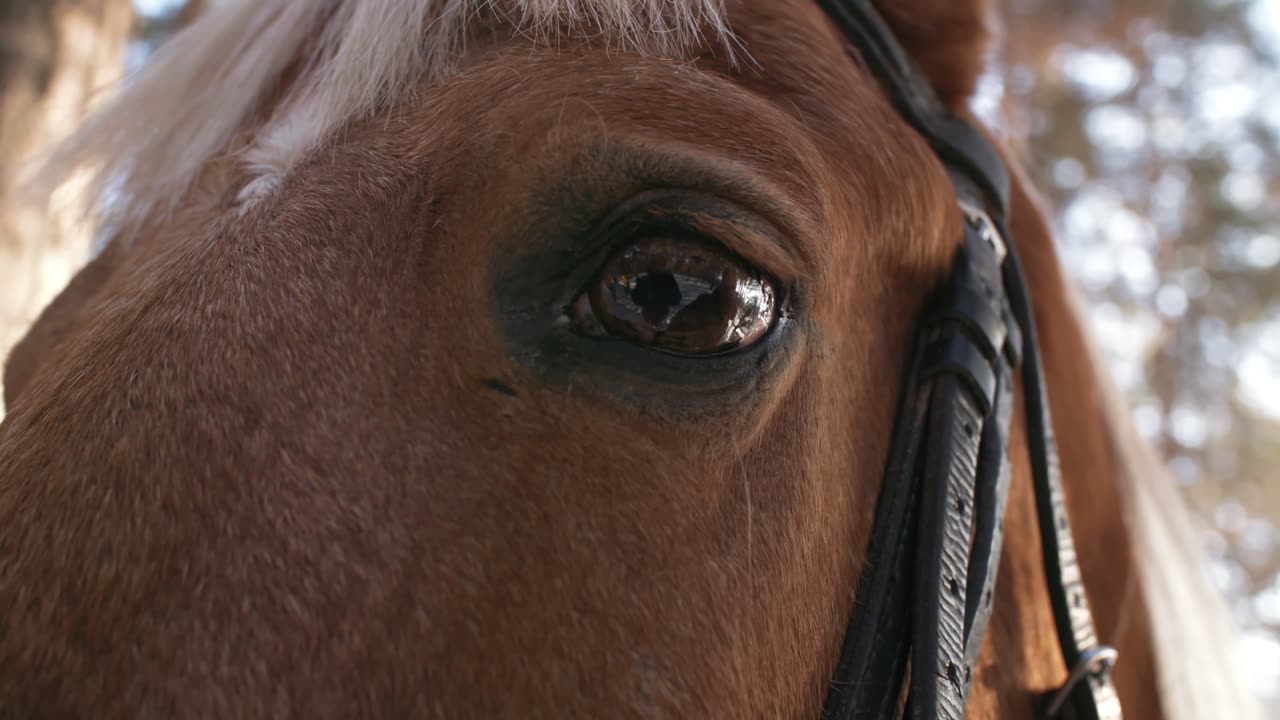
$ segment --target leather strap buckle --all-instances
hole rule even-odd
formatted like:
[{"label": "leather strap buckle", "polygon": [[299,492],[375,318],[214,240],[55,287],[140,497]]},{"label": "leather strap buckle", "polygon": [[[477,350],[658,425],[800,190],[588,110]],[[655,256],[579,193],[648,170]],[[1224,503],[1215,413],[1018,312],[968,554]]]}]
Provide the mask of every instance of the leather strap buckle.
[{"label": "leather strap buckle", "polygon": [[989,243],[995,252],[998,266],[1003,262],[1008,253],[1007,245],[997,229],[995,224],[985,210],[963,199],[959,199],[958,204],[968,223],[977,230],[982,239]]},{"label": "leather strap buckle", "polygon": [[1109,672],[1119,658],[1118,651],[1109,646],[1097,645],[1083,651],[1064,685],[1054,693],[1045,710],[1045,717],[1050,719],[1058,717],[1064,708],[1073,690],[1083,681],[1090,677],[1096,677]]}]

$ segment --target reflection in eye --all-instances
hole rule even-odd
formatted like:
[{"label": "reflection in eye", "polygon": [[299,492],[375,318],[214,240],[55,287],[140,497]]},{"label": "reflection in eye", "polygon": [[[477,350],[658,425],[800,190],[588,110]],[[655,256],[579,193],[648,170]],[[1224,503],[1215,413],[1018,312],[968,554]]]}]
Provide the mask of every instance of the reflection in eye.
[{"label": "reflection in eye", "polygon": [[661,350],[684,355],[712,355],[747,347],[764,337],[777,318],[777,293],[771,281],[760,272],[718,245],[696,237],[676,235],[659,235],[643,238],[617,252],[569,310],[576,329],[585,335],[612,335]]}]

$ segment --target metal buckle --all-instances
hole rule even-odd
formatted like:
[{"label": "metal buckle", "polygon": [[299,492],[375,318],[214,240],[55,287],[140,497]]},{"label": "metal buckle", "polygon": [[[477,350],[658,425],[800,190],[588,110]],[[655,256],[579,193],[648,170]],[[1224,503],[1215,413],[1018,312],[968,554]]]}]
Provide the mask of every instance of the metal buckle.
[{"label": "metal buckle", "polygon": [[1100,645],[1083,650],[1076,664],[1072,669],[1066,683],[1056,691],[1046,708],[1045,717],[1054,718],[1060,714],[1072,691],[1084,680],[1088,677],[1101,675],[1109,672],[1118,659],[1119,655],[1117,650],[1110,646]]},{"label": "metal buckle", "polygon": [[978,231],[981,237],[991,245],[996,254],[998,264],[1002,263],[1007,255],[1008,249],[1004,239],[1000,234],[987,212],[981,208],[961,199],[958,204],[968,223]]}]

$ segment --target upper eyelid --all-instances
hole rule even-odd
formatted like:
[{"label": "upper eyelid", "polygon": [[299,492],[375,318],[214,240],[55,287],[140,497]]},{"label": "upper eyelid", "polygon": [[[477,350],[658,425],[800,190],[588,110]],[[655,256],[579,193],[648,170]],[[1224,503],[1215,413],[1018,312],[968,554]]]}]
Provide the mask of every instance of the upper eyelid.
[{"label": "upper eyelid", "polygon": [[667,189],[712,197],[747,212],[742,217],[763,221],[781,245],[779,249],[791,257],[779,267],[779,276],[795,267],[797,278],[817,272],[813,254],[824,225],[825,209],[824,196],[817,188],[822,187],[807,164],[782,174],[774,168],[760,165],[753,159],[727,155],[708,148],[667,138],[657,145],[642,137],[616,138],[603,150],[604,164],[619,175],[632,178],[640,188]]},{"label": "upper eyelid", "polygon": [[674,222],[720,244],[746,261],[758,266],[769,275],[786,284],[794,283],[805,275],[803,263],[795,254],[785,232],[768,219],[734,201],[712,194],[697,191],[659,190],[642,193],[624,204],[623,215],[615,222],[639,224],[629,232],[643,231],[647,220],[651,228],[653,221]]}]

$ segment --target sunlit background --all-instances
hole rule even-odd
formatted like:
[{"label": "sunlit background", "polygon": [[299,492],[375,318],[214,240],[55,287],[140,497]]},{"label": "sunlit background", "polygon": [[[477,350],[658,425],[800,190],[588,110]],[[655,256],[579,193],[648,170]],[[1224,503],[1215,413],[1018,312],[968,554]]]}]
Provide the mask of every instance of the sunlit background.
[{"label": "sunlit background", "polygon": [[[1240,650],[1250,682],[1280,717],[1280,424],[1280,0],[1003,0],[1007,37],[975,105],[1017,143],[1031,174],[1055,210],[1062,257],[1088,298],[1093,328],[1132,407],[1138,431],[1160,449],[1202,526],[1203,543],[1212,559],[1212,580],[1226,595],[1242,632]],[[133,0],[137,16],[124,59],[127,69],[142,65],[153,46],[182,21],[183,0]],[[72,247],[35,264],[55,287],[84,255]]]},{"label": "sunlit background", "polygon": [[999,71],[989,78],[980,101],[1022,145],[1024,162],[1056,211],[1060,254],[1088,298],[1093,329],[1107,354],[1113,374],[1130,398],[1136,428],[1161,451],[1203,527],[1203,541],[1212,559],[1213,581],[1227,596],[1242,633],[1240,650],[1251,682],[1280,718],[1280,553],[1277,548],[1280,519],[1280,0],[1004,0],[1007,31]]}]

